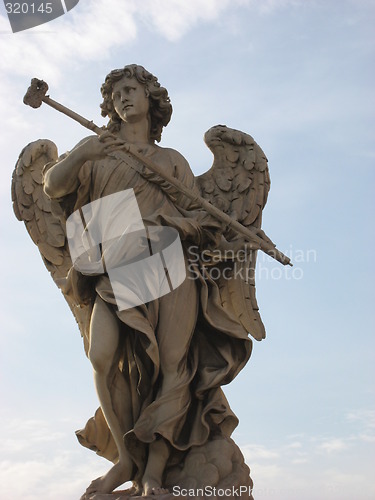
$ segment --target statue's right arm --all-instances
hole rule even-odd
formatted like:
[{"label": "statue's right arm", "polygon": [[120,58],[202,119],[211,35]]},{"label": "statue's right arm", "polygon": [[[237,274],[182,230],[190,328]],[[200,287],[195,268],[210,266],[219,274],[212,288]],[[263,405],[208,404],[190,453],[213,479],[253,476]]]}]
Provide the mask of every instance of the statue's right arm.
[{"label": "statue's right arm", "polygon": [[71,193],[77,189],[79,184],[78,177],[79,172],[82,166],[87,160],[83,154],[82,150],[78,144],[72,151],[45,172],[44,177],[44,192],[51,198],[61,198]]},{"label": "statue's right arm", "polygon": [[67,156],[47,170],[44,175],[44,192],[51,198],[61,198],[75,191],[79,185],[78,173],[86,161],[93,161],[103,159],[114,149],[118,148],[122,141],[116,138],[112,135],[106,132],[100,136],[91,136],[79,142],[71,152]]}]

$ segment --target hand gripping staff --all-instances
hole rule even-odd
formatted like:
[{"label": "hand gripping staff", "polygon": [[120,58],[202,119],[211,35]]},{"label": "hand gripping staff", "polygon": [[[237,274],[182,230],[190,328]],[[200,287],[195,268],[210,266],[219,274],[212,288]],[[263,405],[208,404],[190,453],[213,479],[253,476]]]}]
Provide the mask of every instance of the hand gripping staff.
[{"label": "hand gripping staff", "polygon": [[[282,264],[292,266],[291,260],[276,248],[276,245],[257,235],[258,231],[254,228],[244,226],[216,207],[208,201],[190,190],[182,183],[178,179],[171,177],[160,170],[158,166],[149,159],[143,156],[137,151],[133,145],[124,143],[123,149],[129,153],[153,172],[165,180],[192,201],[195,206],[199,206],[218,220],[222,222],[229,228],[233,229],[247,240],[257,244],[263,252],[275,259]],[[40,107],[43,102],[76,121],[85,127],[99,135],[105,131],[96,125],[93,121],[90,121],[47,96],[48,84],[42,80],[33,77],[30,86],[23,100],[24,103],[34,108]]]}]

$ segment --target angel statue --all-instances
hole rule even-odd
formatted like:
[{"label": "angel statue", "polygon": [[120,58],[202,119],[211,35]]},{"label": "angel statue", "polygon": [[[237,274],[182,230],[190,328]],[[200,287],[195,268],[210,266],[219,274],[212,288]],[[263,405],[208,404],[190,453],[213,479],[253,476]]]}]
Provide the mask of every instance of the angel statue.
[{"label": "angel statue", "polygon": [[[56,284],[62,291],[79,325],[86,353],[92,365],[100,407],[77,436],[80,443],[114,463],[108,472],[90,483],[80,500],[99,499],[129,481],[134,484],[125,495],[156,495],[211,488],[241,488],[241,497],[252,500],[252,482],[241,452],[230,437],[238,422],[223,393],[222,386],[230,383],[247,363],[252,349],[252,337],[259,341],[266,336],[255,297],[254,274],[256,254],[261,245],[238,234],[233,226],[215,217],[198,202],[203,198],[211,206],[227,215],[227,220],[243,224],[268,246],[275,247],[259,228],[270,185],[267,160],[262,150],[249,135],[219,124],[205,133],[205,142],[214,155],[213,166],[205,174],[195,177],[184,157],[177,151],[156,145],[173,112],[168,93],[153,75],[141,66],[133,64],[109,73],[102,87],[102,115],[109,118],[107,126],[79,142],[71,151],[59,157],[56,146],[49,140],[39,140],[26,146],[21,153],[13,174],[12,195],[15,214],[26,226]],[[144,277],[139,275],[147,249],[174,245],[160,236],[160,229],[171,228],[182,259],[182,278],[169,290],[120,308],[116,285],[131,272],[131,265],[139,264],[137,272],[132,274],[132,295],[137,295],[136,279],[149,291],[154,268],[149,263]],[[86,264],[72,255],[71,235],[80,240]],[[137,202],[126,210],[117,199],[124,194]],[[173,272],[165,261],[166,279],[171,282]],[[175,179],[185,192],[166,181],[165,176]],[[148,169],[151,164],[158,166],[160,175]],[[123,222],[134,216],[138,224]]]}]

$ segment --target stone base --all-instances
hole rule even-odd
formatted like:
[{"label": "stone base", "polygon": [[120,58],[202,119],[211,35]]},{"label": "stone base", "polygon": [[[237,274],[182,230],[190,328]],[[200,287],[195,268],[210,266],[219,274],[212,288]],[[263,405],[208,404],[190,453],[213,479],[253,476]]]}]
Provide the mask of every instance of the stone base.
[{"label": "stone base", "polygon": [[107,494],[95,494],[92,498],[92,500],[157,500],[226,500],[254,500],[251,494],[248,490],[247,492],[242,491],[241,496],[239,491],[233,491],[230,495],[206,496],[180,495],[174,495],[170,493],[154,496],[156,495],[140,496],[132,496],[129,494],[129,490],[122,490]]},{"label": "stone base", "polygon": [[163,487],[168,489],[169,493],[159,495],[135,496],[133,489],[115,491],[110,494],[94,494],[89,500],[157,500],[204,500],[254,500],[251,493],[253,484],[250,475],[250,468],[245,464],[243,454],[231,438],[221,436],[217,436],[210,441],[201,446],[194,446],[189,450],[182,463],[167,468],[163,482]]},{"label": "stone base", "polygon": [[250,477],[250,469],[245,463],[241,451],[232,439],[222,436],[217,436],[202,446],[192,447],[185,458],[184,463],[171,468],[166,472],[165,485],[173,494],[174,498],[179,497],[186,498],[204,496],[201,492],[205,492],[205,496],[212,499],[216,497],[240,497],[244,500],[251,499],[251,493],[253,483]]}]

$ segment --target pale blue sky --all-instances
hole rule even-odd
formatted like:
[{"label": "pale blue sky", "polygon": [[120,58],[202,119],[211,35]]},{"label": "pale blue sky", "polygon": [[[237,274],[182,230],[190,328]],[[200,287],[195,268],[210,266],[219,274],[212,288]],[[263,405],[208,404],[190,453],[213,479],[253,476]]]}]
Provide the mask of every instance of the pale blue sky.
[{"label": "pale blue sky", "polygon": [[0,21],[0,102],[3,124],[0,140],[3,162],[0,174],[2,287],[0,350],[1,437],[0,498],[76,500],[91,480],[105,471],[108,463],[80,446],[73,435],[97,407],[90,366],[83,353],[80,336],[69,311],[23,227],[13,216],[9,194],[10,178],[18,154],[26,144],[39,138],[51,138],[63,153],[87,134],[84,129],[46,106],[35,111],[22,105],[22,98],[32,77],[44,78],[50,84],[50,95],[101,125],[99,109],[101,82],[110,70],[134,62],[146,66],[168,88],[175,111],[164,134],[162,144],[184,153],[196,175],[210,168],[212,158],[202,139],[208,127],[220,123],[249,132],[268,155],[272,184],[262,226],[282,251],[294,258],[294,269],[287,269],[260,256],[256,293],[268,338],[254,345],[251,361],[225,393],[241,422],[235,434],[253,474],[256,500],[365,500],[374,498],[375,435],[374,360],[374,155],[374,38],[375,4],[369,0],[325,1],[315,0],[205,0],[143,0],[83,0],[66,16],[33,30],[12,35],[2,7]]}]

